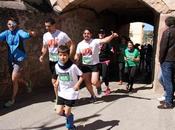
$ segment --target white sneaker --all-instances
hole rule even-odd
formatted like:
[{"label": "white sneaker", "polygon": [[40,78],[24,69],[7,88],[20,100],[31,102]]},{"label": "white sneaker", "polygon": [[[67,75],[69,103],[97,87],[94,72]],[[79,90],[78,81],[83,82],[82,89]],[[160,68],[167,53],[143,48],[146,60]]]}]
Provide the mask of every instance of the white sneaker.
[{"label": "white sneaker", "polygon": [[10,100],[4,104],[4,107],[12,107],[10,106],[14,105],[15,101]]},{"label": "white sneaker", "polygon": [[54,110],[56,111],[58,106],[56,103],[54,106]]},{"label": "white sneaker", "polygon": [[156,99],[159,101],[165,101],[165,96],[163,96]]}]

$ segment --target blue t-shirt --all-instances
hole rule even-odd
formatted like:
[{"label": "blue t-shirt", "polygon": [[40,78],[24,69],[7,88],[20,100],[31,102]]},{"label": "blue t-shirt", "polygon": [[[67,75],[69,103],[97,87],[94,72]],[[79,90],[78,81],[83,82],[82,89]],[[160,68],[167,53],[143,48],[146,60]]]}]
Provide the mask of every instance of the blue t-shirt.
[{"label": "blue t-shirt", "polygon": [[19,61],[19,62],[24,60],[26,58],[26,54],[24,48],[24,42],[22,42],[26,39],[29,39],[30,38],[30,34],[29,33],[24,31],[20,29],[16,29],[12,31],[8,30],[6,30],[1,33],[0,34],[0,41],[6,41],[6,42],[8,46],[8,58],[10,62]]}]

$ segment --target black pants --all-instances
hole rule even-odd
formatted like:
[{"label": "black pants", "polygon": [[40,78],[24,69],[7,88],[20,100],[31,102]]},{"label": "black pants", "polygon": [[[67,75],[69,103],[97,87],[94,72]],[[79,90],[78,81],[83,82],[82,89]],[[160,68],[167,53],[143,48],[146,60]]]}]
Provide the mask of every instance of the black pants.
[{"label": "black pants", "polygon": [[103,63],[101,63],[100,66],[100,75],[102,76],[102,80],[105,84],[107,87],[109,84],[109,68],[107,64]]},{"label": "black pants", "polygon": [[123,81],[124,69],[124,64],[125,66],[124,62],[120,62],[118,63],[119,67],[119,80]]},{"label": "black pants", "polygon": [[131,66],[133,67],[126,67],[125,70],[128,84],[130,87],[130,89],[132,89],[134,82],[135,77],[137,69],[137,67],[135,66]]}]

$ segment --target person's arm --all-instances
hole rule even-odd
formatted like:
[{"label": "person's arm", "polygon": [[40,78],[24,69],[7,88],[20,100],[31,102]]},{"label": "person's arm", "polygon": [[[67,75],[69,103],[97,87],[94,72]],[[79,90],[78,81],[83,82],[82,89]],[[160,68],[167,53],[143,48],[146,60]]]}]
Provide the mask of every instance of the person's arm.
[{"label": "person's arm", "polygon": [[118,34],[117,33],[113,33],[113,31],[111,35],[106,37],[102,39],[100,39],[100,43],[104,44],[102,43],[108,43],[114,38],[118,37]]},{"label": "person's arm", "polygon": [[74,89],[76,91],[78,91],[82,82],[83,82],[83,73],[79,78],[78,82],[75,84]]},{"label": "person's arm", "polygon": [[29,31],[29,33],[31,37],[35,37],[36,36],[36,32],[34,31]]},{"label": "person's arm", "polygon": [[140,56],[139,56],[135,58],[133,58],[133,61],[138,62],[140,61]]},{"label": "person's arm", "polygon": [[163,35],[162,35],[160,44],[159,57],[159,62],[162,63],[164,61],[168,47],[169,33],[168,31],[164,31]]},{"label": "person's arm", "polygon": [[43,45],[42,49],[41,50],[41,54],[39,60],[41,62],[43,62],[43,59],[45,55],[47,52],[47,45]]},{"label": "person's arm", "polygon": [[4,31],[0,33],[0,41],[5,41],[6,39],[6,37],[7,31]]},{"label": "person's arm", "polygon": [[74,41],[73,43],[71,39],[70,41],[65,44],[70,48],[70,58],[72,58],[73,59],[75,51],[75,46]]}]

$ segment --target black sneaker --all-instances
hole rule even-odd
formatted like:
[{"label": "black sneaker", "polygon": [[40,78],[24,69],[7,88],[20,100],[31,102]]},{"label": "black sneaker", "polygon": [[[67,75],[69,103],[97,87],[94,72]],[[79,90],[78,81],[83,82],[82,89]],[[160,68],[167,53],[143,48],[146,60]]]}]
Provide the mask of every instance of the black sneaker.
[{"label": "black sneaker", "polygon": [[69,130],[76,130],[76,126],[74,124],[73,127],[68,129]]},{"label": "black sneaker", "polygon": [[90,103],[93,103],[97,101],[96,96],[91,96],[90,101]]},{"label": "black sneaker", "polygon": [[101,86],[97,88],[97,93],[99,96],[102,92]]}]

